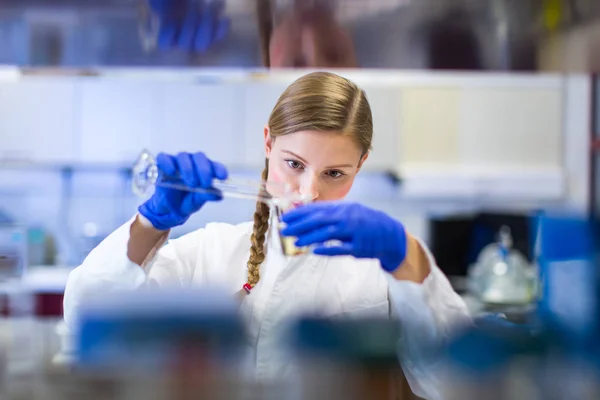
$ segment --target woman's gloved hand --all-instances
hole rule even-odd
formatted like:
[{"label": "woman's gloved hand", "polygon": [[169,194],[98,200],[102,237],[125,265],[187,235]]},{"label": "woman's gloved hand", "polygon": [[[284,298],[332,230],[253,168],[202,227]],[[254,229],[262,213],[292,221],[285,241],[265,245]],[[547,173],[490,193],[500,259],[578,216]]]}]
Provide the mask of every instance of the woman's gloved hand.
[{"label": "woman's gloved hand", "polygon": [[[151,198],[139,207],[140,214],[150,221],[157,230],[165,230],[184,224],[192,214],[197,211],[208,201],[217,201],[223,197],[217,194],[191,192],[158,186]],[[213,179],[227,180],[228,172],[224,165],[210,160],[203,153],[181,153],[176,156],[161,153],[156,157],[157,166],[163,175],[169,177],[177,177],[178,182],[192,188],[211,188]]]},{"label": "woman's gloved hand", "polygon": [[[317,202],[301,206],[285,213],[281,219],[288,225],[282,232],[283,235],[297,237],[296,245],[300,247],[311,245],[318,245],[314,250],[314,254],[327,255],[351,255],[358,258],[373,258],[379,260],[383,269],[389,272],[396,270],[405,259],[407,250],[407,238],[405,230],[402,224],[382,212],[371,209],[356,203],[326,202]],[[331,240],[338,240],[341,244],[333,246],[328,246],[324,243]]]},{"label": "woman's gloved hand", "polygon": [[158,46],[163,49],[178,49],[190,52],[201,53],[207,52],[212,45],[224,39],[230,29],[230,20],[224,14],[225,3],[221,0],[148,0],[152,11],[157,14],[160,24],[158,39]]}]

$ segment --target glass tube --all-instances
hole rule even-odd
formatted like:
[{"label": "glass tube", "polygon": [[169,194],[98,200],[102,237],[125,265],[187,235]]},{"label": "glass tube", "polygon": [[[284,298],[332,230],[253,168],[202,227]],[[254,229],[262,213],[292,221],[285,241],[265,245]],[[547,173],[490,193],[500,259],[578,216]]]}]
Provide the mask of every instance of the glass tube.
[{"label": "glass tube", "polygon": [[287,209],[296,204],[305,203],[304,196],[294,192],[289,185],[274,182],[262,181],[253,181],[233,179],[222,180],[214,179],[210,188],[188,186],[181,180],[180,176],[168,176],[160,171],[156,163],[155,157],[145,149],[134,164],[132,174],[132,188],[134,193],[141,196],[147,194],[152,187],[157,186],[192,192],[211,194],[234,198],[260,201],[270,206],[275,206]]},{"label": "glass tube", "polygon": [[178,176],[165,176],[158,167],[154,156],[145,149],[134,164],[132,172],[132,188],[134,193],[141,196],[147,194],[151,188],[157,186],[192,192],[220,195],[224,197],[228,197],[263,202],[269,206],[272,218],[269,230],[276,227],[283,254],[290,256],[304,254],[310,251],[308,247],[299,248],[295,246],[295,237],[282,236],[281,231],[285,228],[285,224],[281,222],[281,217],[284,212],[298,205],[308,203],[305,197],[293,191],[289,185],[265,181],[245,181],[232,179],[222,180],[213,180],[211,188],[191,187],[184,184]]}]

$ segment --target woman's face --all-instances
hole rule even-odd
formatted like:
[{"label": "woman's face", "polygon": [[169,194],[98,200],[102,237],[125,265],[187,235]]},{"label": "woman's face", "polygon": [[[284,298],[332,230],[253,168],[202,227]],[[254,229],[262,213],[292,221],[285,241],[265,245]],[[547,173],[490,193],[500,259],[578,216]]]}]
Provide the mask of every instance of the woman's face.
[{"label": "woman's face", "polygon": [[278,137],[274,140],[269,134],[268,126],[265,130],[265,150],[269,168],[268,181],[286,183],[294,193],[298,193],[310,201],[337,200],[343,199],[349,192],[356,176],[368,154],[362,155],[362,150],[350,136],[334,132],[303,131]]}]

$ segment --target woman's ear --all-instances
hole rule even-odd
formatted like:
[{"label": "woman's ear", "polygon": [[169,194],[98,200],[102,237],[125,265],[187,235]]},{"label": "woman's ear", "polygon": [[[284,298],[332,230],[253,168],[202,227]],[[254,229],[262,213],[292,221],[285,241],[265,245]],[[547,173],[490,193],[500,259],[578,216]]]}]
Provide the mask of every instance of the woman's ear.
[{"label": "woman's ear", "polygon": [[367,159],[369,154],[369,152],[366,152],[361,158],[358,165],[357,172],[362,168],[363,164]]},{"label": "woman's ear", "polygon": [[272,143],[273,141],[271,136],[270,135],[270,130],[268,126],[264,126],[264,139],[265,157],[268,159],[270,156],[272,148]]}]

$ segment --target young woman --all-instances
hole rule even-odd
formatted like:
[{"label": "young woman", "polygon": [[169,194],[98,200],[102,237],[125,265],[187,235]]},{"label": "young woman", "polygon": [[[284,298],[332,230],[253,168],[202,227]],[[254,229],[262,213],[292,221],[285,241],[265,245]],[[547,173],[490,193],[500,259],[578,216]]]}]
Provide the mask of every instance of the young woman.
[{"label": "young woman", "polygon": [[[425,246],[404,229],[403,224],[382,213],[359,204],[343,202],[363,164],[367,161],[373,134],[372,114],[365,93],[353,83],[333,73],[318,72],[303,76],[288,87],[275,105],[264,130],[265,168],[261,177],[269,181],[286,183],[297,192],[314,201],[283,214],[287,227],[282,234],[297,237],[298,246],[314,245],[312,254],[288,257],[281,253],[278,235],[268,235],[269,207],[257,202],[254,221],[237,225],[211,223],[204,228],[170,241],[163,247],[171,228],[183,224],[208,201],[219,200],[213,196],[158,187],[150,199],[140,206],[138,215],[107,237],[69,277],[64,300],[64,313],[67,324],[73,324],[81,301],[87,294],[118,289],[135,289],[146,285],[163,286],[219,285],[232,293],[249,292],[242,302],[242,313],[248,317],[252,345],[247,357],[258,378],[279,378],[294,372],[283,350],[276,345],[285,321],[300,314],[314,312],[331,317],[390,316],[400,319],[403,333],[399,358],[413,391],[421,397],[437,397],[434,369],[422,361],[422,354],[433,340],[443,340],[456,323],[470,321],[465,305],[454,291]],[[226,179],[227,167],[200,154],[183,153],[176,156],[161,154],[156,161],[167,174],[177,172],[189,187],[210,187],[212,179]],[[327,245],[332,239],[337,241],[335,246]]]}]

